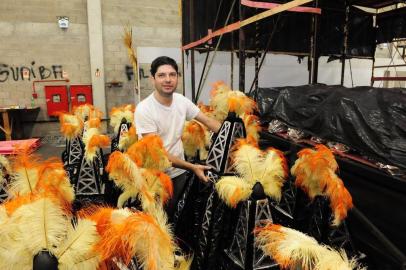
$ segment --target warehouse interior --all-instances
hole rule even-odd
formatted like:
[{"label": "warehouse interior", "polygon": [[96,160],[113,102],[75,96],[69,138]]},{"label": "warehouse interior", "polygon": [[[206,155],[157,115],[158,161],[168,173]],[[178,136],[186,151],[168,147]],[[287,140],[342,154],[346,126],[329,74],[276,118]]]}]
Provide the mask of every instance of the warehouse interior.
[{"label": "warehouse interior", "polygon": [[[178,269],[205,270],[313,269],[318,270],[349,269],[406,269],[406,217],[402,208],[406,199],[406,0],[181,0],[175,1],[103,0],[4,0],[0,5],[0,169],[0,269],[123,269],[142,270]],[[148,100],[165,92],[170,80],[174,90],[165,98],[185,97],[196,112],[192,118],[188,113],[180,122],[163,115],[154,120],[156,132],[144,127],[142,112]],[[158,119],[170,119],[170,130],[178,128],[174,140],[181,145],[181,161],[177,160]],[[162,66],[176,69],[176,74],[168,73],[161,89],[158,76]],[[173,168],[182,169],[185,180],[180,188],[178,178],[170,173]],[[169,61],[156,68],[156,60],[163,56]],[[205,171],[202,177],[196,166]]]}]

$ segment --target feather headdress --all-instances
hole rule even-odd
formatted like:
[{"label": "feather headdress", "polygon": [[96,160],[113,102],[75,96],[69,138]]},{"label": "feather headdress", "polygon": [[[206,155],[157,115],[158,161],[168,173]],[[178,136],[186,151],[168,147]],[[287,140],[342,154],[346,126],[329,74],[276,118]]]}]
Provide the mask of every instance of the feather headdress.
[{"label": "feather headdress", "polygon": [[210,143],[210,135],[208,129],[204,125],[199,122],[195,120],[191,120],[186,122],[184,128],[182,136],[182,140],[186,157],[192,157],[196,156],[197,151],[199,151],[199,156],[200,160],[206,160],[208,152],[207,149]]},{"label": "feather headdress", "polygon": [[303,149],[298,154],[298,158],[291,170],[291,172],[296,178],[295,184],[307,193],[310,199],[314,199],[317,195],[329,197],[330,201],[330,206],[334,214],[333,225],[338,226],[342,220],[346,218],[348,210],[352,208],[353,204],[351,195],[345,187],[342,180],[334,172],[339,168],[333,154],[325,145],[317,145],[315,150],[309,149]]},{"label": "feather headdress", "polygon": [[109,173],[109,178],[113,180],[123,191],[118,200],[118,207],[122,207],[125,201],[126,201],[130,198],[135,197],[142,191],[146,192],[147,186],[143,176],[141,169],[137,165],[131,158],[127,153],[122,153],[118,151],[114,151],[110,156],[105,170]]},{"label": "feather headdress", "polygon": [[122,207],[127,200],[131,198],[139,197],[141,201],[143,209],[149,212],[149,210],[153,211],[156,203],[160,205],[164,204],[172,195],[173,189],[171,180],[169,176],[159,170],[139,168],[134,161],[130,158],[128,154],[115,151],[110,156],[106,169],[110,177],[123,191],[118,200],[117,207]]},{"label": "feather headdress", "polygon": [[113,107],[110,113],[110,126],[114,128],[114,131],[116,135],[119,131],[120,124],[122,123],[123,119],[125,119],[127,123],[133,123],[134,121],[134,113],[135,109],[134,105],[123,105],[125,106],[117,107]]},{"label": "feather headdress", "polygon": [[133,212],[128,209],[123,209],[115,210],[105,207],[92,209],[86,213],[81,213],[81,218],[86,218],[95,222],[98,233],[100,237],[100,241],[95,246],[95,250],[100,256],[105,265],[114,265],[113,258],[127,266],[131,260],[135,255],[142,266],[147,270],[174,269],[174,253],[177,248],[173,240],[173,237],[163,210],[157,211],[155,216],[150,215],[142,212]]},{"label": "feather headdress", "polygon": [[241,117],[245,114],[252,114],[256,107],[255,101],[246,96],[243,92],[239,91],[233,91],[226,85],[222,82],[216,82],[213,86],[211,93],[211,99],[210,104],[214,111],[214,116],[217,120],[222,121],[226,118],[229,112],[234,112]]},{"label": "feather headdress", "polygon": [[89,161],[94,161],[92,160],[96,157],[97,151],[102,147],[106,147],[110,145],[110,140],[108,136],[106,135],[102,135],[100,134],[98,129],[96,128],[90,128],[84,132],[83,137],[83,142],[85,145],[85,158]]},{"label": "feather headdress", "polygon": [[287,177],[287,169],[286,160],[281,152],[276,149],[270,148],[265,151],[262,151],[255,146],[250,144],[245,140],[239,140],[237,143],[236,150],[232,153],[233,159],[233,163],[239,176],[226,176],[221,178],[216,184],[216,188],[219,194],[220,198],[224,200],[229,206],[234,207],[241,201],[245,200],[251,195],[253,186],[258,182],[262,184],[265,194],[273,198],[274,200],[279,201],[281,197],[281,189]]},{"label": "feather headdress", "polygon": [[[138,140],[138,135],[136,134],[136,130],[134,124],[134,110],[135,110],[133,105],[125,105],[121,107],[114,107],[110,114],[110,124],[114,129],[116,136],[120,131],[119,138],[118,147],[121,151],[125,151],[134,143]],[[122,132],[119,130],[123,119],[127,123],[131,125],[127,132]]]},{"label": "feather headdress", "polygon": [[88,121],[89,119],[96,118],[101,118],[103,113],[92,105],[88,104],[84,104],[74,108],[73,111],[75,115],[79,117],[82,121]]},{"label": "feather headdress", "polygon": [[360,269],[355,260],[348,260],[348,259],[344,251],[337,251],[327,246],[319,245],[315,239],[295,230],[275,224],[269,224],[264,227],[255,229],[256,239],[256,245],[260,247],[266,255],[271,256],[280,265],[282,269],[325,270],[345,270]]},{"label": "feather headdress", "polygon": [[[40,251],[45,249],[53,253],[63,240],[66,234],[70,222],[63,209],[56,200],[48,197],[48,194],[44,193],[33,198],[27,198],[25,202],[8,215],[7,221],[0,226],[0,262],[6,262],[14,267],[21,266],[21,263],[31,265],[31,267],[25,268],[13,268],[16,269],[30,269],[32,266],[32,258]],[[8,269],[8,266],[1,269]]]},{"label": "feather headdress", "polygon": [[33,150],[27,144],[17,145],[14,151],[15,155],[12,161],[12,169],[11,182],[8,190],[11,195],[26,194],[32,192],[34,190],[39,178],[40,162],[40,156],[33,154]]},{"label": "feather headdress", "polygon": [[27,146],[22,145],[16,150],[12,165],[13,171],[8,190],[8,193],[13,197],[20,197],[24,195],[33,196],[44,193],[47,194],[52,193],[54,197],[58,197],[59,202],[68,213],[70,210],[70,206],[74,198],[74,191],[67,176],[62,163],[57,158],[51,158],[45,161],[40,162],[40,157],[32,153],[32,150]]},{"label": "feather headdress", "polygon": [[59,116],[59,120],[61,125],[60,130],[63,136],[68,140],[78,137],[81,133],[83,129],[83,122],[77,115],[65,113],[60,113]]}]

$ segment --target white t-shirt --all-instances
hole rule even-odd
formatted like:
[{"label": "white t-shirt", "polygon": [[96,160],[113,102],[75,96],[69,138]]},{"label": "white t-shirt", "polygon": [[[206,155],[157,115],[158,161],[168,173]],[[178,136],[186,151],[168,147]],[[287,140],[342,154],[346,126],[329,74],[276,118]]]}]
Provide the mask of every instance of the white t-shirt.
[{"label": "white t-shirt", "polygon": [[[139,137],[146,133],[155,133],[159,135],[163,141],[164,147],[170,154],[184,160],[184,151],[181,139],[185,121],[190,120],[196,117],[200,111],[198,107],[188,99],[182,95],[174,92],[171,106],[165,106],[157,101],[153,94],[150,95],[138,104],[136,107],[134,119],[135,119],[135,126]],[[183,173],[184,170],[172,167],[165,172],[172,178],[173,178]]]}]

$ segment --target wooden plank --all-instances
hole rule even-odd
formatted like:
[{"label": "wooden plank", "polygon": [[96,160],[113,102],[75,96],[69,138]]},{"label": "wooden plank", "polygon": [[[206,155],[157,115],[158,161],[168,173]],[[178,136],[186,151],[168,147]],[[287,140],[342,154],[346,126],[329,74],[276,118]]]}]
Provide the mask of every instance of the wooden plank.
[{"label": "wooden plank", "polygon": [[[275,7],[280,5],[281,4],[265,2],[260,2],[248,0],[241,0],[241,4],[249,7],[266,9],[270,9],[275,8]],[[320,8],[306,7],[297,7],[293,8],[286,11],[293,12],[310,13],[321,14],[321,10]]]},{"label": "wooden plank", "polygon": [[3,121],[3,127],[1,128],[4,132],[6,137],[7,142],[9,140],[11,140],[11,135],[12,131],[10,127],[9,117],[8,112],[7,110],[1,112]]},{"label": "wooden plank", "polygon": [[271,9],[258,14],[246,19],[241,22],[241,27],[243,27],[250,24],[268,17],[272,16],[276,14],[287,10],[313,1],[314,0],[295,0],[289,2],[285,4],[283,4]]}]

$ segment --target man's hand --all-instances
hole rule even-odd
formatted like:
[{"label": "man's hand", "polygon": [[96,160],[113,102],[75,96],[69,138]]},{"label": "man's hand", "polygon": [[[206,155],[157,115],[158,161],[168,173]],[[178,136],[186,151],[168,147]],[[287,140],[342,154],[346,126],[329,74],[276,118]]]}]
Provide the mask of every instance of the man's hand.
[{"label": "man's hand", "polygon": [[209,166],[197,164],[193,164],[193,168],[192,170],[195,175],[202,181],[206,183],[210,180],[208,178],[205,174],[205,171],[210,169],[211,167]]}]

